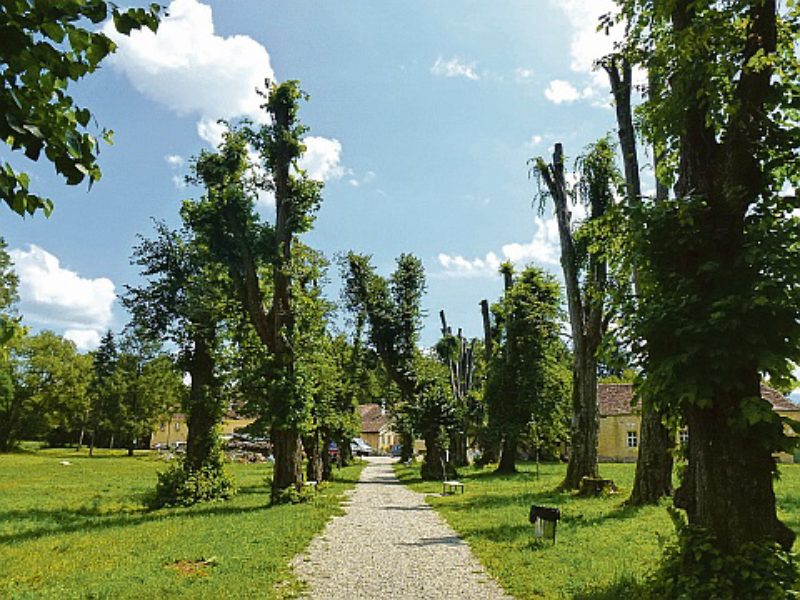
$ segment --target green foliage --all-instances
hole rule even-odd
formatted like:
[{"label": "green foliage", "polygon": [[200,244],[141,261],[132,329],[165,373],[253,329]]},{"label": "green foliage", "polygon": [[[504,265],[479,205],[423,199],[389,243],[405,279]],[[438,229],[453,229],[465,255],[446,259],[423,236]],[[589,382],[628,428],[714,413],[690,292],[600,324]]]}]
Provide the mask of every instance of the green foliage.
[{"label": "green foliage", "polygon": [[236,489],[231,479],[224,468],[221,448],[218,444],[204,465],[197,470],[187,465],[184,458],[180,458],[166,470],[158,473],[158,480],[154,496],[150,504],[154,508],[159,508],[167,506],[190,506],[198,503],[219,500],[227,500],[236,493]]},{"label": "green foliage", "polygon": [[[114,42],[102,32],[85,28],[85,22],[99,24],[110,15],[118,32],[125,35],[144,27],[157,31],[160,6],[152,3],[148,8],[133,8],[123,11],[105,0],[3,0],[0,7],[0,138],[13,150],[22,150],[28,159],[37,161],[43,152],[68,185],[77,185],[87,177],[92,184],[102,175],[96,161],[99,148],[97,137],[85,131],[93,116],[88,109],[77,106],[68,92],[69,84],[96,70],[103,59],[116,49]],[[16,171],[4,161],[0,166],[0,198],[15,212],[23,216],[41,210],[48,216],[52,210],[52,201],[29,191],[30,178],[24,173]],[[111,143],[112,132],[104,129],[99,135]]]},{"label": "green foliage", "polygon": [[677,532],[677,539],[667,543],[661,563],[649,580],[648,599],[685,599],[689,600],[755,598],[767,600],[781,600],[793,596],[800,579],[793,554],[783,550],[776,544],[745,543],[734,555],[720,550],[712,535],[700,527],[688,525],[675,509],[669,511]]},{"label": "green foliage", "polygon": [[5,402],[0,407],[0,448],[8,449],[23,437],[29,439],[42,439],[56,429],[68,432],[77,432],[84,422],[89,406],[89,386],[91,379],[91,361],[89,357],[78,353],[73,343],[49,331],[45,331],[37,335],[18,339],[10,346],[10,361],[8,365],[14,386],[14,395],[4,397]]},{"label": "green foliage", "polygon": [[569,398],[570,367],[568,350],[560,339],[561,295],[559,284],[552,276],[532,265],[521,272],[501,300],[492,306],[495,324],[493,335],[495,341],[493,355],[488,366],[484,398],[488,408],[489,425],[498,435],[516,438],[533,430],[537,438],[554,442],[564,438]]}]

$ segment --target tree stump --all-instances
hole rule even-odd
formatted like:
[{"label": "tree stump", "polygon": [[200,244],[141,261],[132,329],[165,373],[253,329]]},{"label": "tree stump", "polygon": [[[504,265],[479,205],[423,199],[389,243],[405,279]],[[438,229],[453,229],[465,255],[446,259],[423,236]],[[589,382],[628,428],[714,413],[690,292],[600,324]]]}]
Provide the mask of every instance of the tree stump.
[{"label": "tree stump", "polygon": [[618,491],[616,486],[612,480],[594,477],[583,477],[580,482],[579,495],[589,497],[614,494]]}]

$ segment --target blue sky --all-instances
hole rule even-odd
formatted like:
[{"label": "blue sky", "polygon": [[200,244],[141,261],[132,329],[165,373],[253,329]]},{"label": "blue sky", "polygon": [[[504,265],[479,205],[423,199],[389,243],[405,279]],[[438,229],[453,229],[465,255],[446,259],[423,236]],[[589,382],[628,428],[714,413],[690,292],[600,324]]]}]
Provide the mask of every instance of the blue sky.
[{"label": "blue sky", "polygon": [[[5,210],[1,227],[21,276],[20,311],[34,329],[49,328],[73,338],[81,349],[93,349],[104,329],[120,330],[128,317],[114,297],[138,277],[128,260],[137,234],[150,234],[153,216],[177,226],[180,200],[201,193],[182,184],[192,156],[219,138],[217,118],[260,117],[253,88],[266,77],[299,80],[312,99],[300,111],[309,129],[307,169],[327,184],[315,229],[304,240],[330,256],[350,249],[372,255],[380,273],[389,274],[396,256],[408,251],[422,258],[428,275],[427,318],[421,341],[431,345],[438,337],[438,311],[444,307],[452,324],[470,335],[481,335],[479,300],[497,298],[502,287],[495,268],[503,258],[559,271],[556,229],[549,210],[541,218],[531,204],[536,184],[528,178],[527,158],[548,154],[554,141],[563,141],[568,155],[574,158],[585,145],[612,130],[614,122],[605,78],[591,70],[591,63],[609,48],[610,40],[594,31],[597,16],[611,8],[610,0],[380,2],[358,1],[174,0],[157,36],[147,32],[120,39],[120,50],[101,69],[72,89],[80,104],[91,107],[100,125],[115,130],[115,145],[101,149],[102,179],[92,190],[66,187],[47,164],[33,164],[1,147],[0,157],[32,173],[34,189],[55,199],[54,215],[23,220]],[[266,216],[271,210],[267,199],[260,205]],[[337,297],[334,280],[329,295]]]}]

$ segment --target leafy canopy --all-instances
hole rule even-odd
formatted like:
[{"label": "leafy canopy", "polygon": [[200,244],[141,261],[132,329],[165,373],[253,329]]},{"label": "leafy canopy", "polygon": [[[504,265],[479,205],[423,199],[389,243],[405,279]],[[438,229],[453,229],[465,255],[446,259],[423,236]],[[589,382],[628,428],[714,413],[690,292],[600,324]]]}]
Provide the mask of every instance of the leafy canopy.
[{"label": "leafy canopy", "polygon": [[[111,16],[117,31],[125,35],[144,26],[155,32],[158,26],[159,4],[152,4],[147,8],[132,8],[124,11],[104,0],[0,0],[0,138],[13,150],[21,150],[29,160],[38,161],[42,153],[69,185],[77,185],[88,177],[90,184],[100,179],[101,173],[97,161],[99,142],[87,129],[92,117],[89,109],[77,106],[68,92],[68,85],[95,71],[102,60],[116,49],[115,43],[104,33],[84,28],[86,21],[96,25]],[[0,198],[18,215],[32,214],[41,209],[48,216],[53,208],[53,201],[29,191],[30,179],[27,174],[17,171],[6,161],[0,164]],[[111,144],[112,132],[103,128],[100,137]]]}]

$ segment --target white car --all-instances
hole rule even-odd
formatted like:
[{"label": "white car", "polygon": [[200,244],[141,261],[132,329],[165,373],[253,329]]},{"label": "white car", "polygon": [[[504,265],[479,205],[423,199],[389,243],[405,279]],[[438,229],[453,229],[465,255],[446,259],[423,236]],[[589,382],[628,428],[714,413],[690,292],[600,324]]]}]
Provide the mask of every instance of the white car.
[{"label": "white car", "polygon": [[371,455],[375,450],[361,438],[355,438],[351,443],[351,450],[354,456],[366,456]]}]

